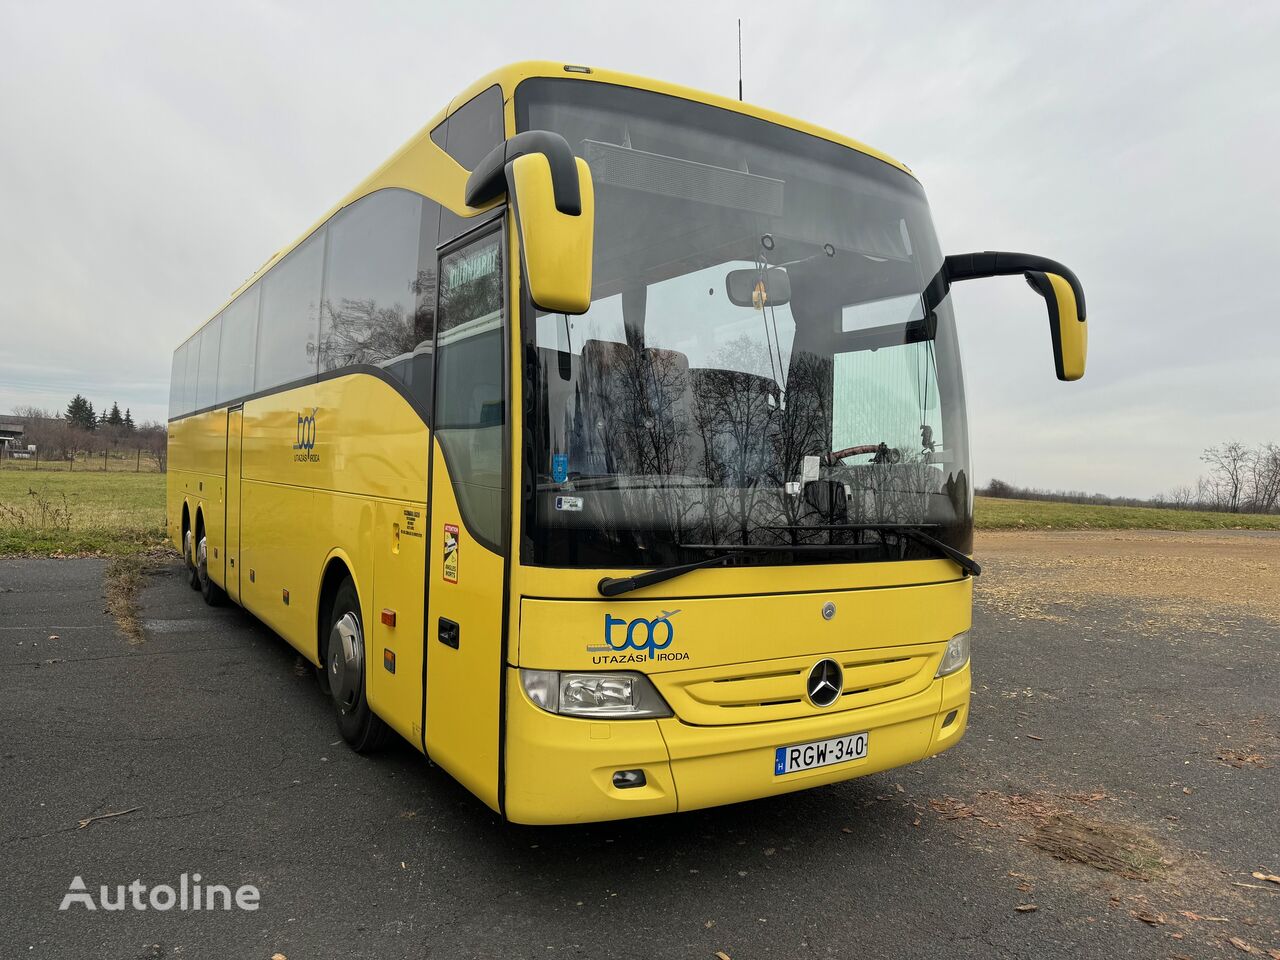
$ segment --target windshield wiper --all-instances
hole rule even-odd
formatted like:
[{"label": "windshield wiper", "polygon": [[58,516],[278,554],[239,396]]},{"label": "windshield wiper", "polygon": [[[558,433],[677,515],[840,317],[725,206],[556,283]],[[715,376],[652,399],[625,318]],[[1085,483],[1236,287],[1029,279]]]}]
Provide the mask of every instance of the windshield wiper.
[{"label": "windshield wiper", "polygon": [[921,525],[893,523],[847,523],[842,524],[774,526],[769,529],[796,531],[854,531],[865,530],[896,533],[904,535],[934,549],[936,553],[956,563],[964,571],[974,577],[981,576],[982,567],[970,557],[922,529],[925,525],[934,528],[935,524]]},{"label": "windshield wiper", "polygon": [[789,553],[847,551],[856,551],[878,549],[877,545],[862,544],[678,544],[682,549],[722,551],[704,560],[689,564],[659,568],[627,577],[603,578],[596,585],[601,596],[612,597],[677,577],[689,572],[731,561],[740,553]]},{"label": "windshield wiper", "polygon": [[612,578],[606,577],[601,579],[597,585],[598,592],[604,597],[614,597],[647,586],[665,581],[695,570],[720,564],[733,559],[732,553],[713,556],[695,563],[656,569],[626,577]]}]

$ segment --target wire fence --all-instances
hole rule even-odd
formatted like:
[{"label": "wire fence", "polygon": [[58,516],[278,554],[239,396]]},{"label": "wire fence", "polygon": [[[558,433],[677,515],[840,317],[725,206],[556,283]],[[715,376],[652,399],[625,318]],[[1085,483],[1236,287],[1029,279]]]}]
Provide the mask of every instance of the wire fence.
[{"label": "wire fence", "polygon": [[31,471],[163,473],[167,470],[165,456],[159,456],[152,450],[141,448],[123,448],[98,452],[79,451],[55,457],[44,456],[38,451],[0,449],[0,470]]}]

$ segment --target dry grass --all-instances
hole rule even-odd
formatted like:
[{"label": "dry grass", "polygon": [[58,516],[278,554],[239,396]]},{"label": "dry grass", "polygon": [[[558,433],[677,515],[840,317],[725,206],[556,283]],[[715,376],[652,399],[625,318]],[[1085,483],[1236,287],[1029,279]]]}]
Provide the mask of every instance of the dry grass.
[{"label": "dry grass", "polygon": [[105,576],[105,593],[108,611],[131,644],[141,643],[145,638],[139,614],[138,598],[151,561],[146,555],[139,553],[124,553],[113,556],[108,564]]},{"label": "dry grass", "polygon": [[164,536],[165,474],[130,473],[63,473],[10,470],[0,470],[0,556],[47,555],[110,555],[135,552],[155,546]]},{"label": "dry grass", "polygon": [[975,554],[988,570],[975,586],[983,604],[1013,618],[1089,623],[1088,607],[1108,598],[1122,603],[1123,628],[1142,635],[1176,638],[1188,630],[1217,634],[1238,629],[1245,617],[1280,623],[1280,537],[1266,533],[1160,532],[983,532],[976,537]]}]

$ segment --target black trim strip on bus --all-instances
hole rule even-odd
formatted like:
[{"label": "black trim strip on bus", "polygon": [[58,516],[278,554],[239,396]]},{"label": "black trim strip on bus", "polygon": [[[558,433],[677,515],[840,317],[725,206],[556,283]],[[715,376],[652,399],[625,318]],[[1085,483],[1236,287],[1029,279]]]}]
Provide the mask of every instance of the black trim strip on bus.
[{"label": "black trim strip on bus", "polygon": [[[507,267],[503,272],[504,296],[507,307],[507,316],[503,328],[504,358],[503,371],[504,391],[507,404],[504,420],[503,467],[503,485],[506,497],[506,508],[503,512],[503,535],[505,543],[502,584],[503,594],[498,670],[499,707],[497,757],[497,791],[498,811],[503,820],[507,820],[505,797],[506,783],[507,689],[506,679],[508,667],[510,639],[510,605],[513,540],[512,506],[514,502],[512,449],[515,438],[512,417],[518,387],[522,426],[524,417],[523,400],[524,396],[523,375],[519,384],[512,384],[514,306],[516,292],[509,280],[511,274],[512,218],[506,218],[501,232]],[[523,372],[523,351],[520,352],[520,368]]]},{"label": "black trim strip on bus", "polygon": [[849,587],[840,587],[824,590],[769,591],[761,593],[694,594],[674,596],[664,594],[660,597],[604,598],[597,596],[572,597],[535,595],[522,595],[521,600],[551,601],[569,603],[590,603],[613,602],[630,603],[684,601],[692,601],[708,599],[746,599],[750,598],[813,595],[812,596],[884,590],[906,589],[954,584],[972,579],[966,575],[944,580]]},{"label": "black trim strip on bus", "polygon": [[241,406],[248,402],[291,390],[351,375],[368,375],[387,383],[404,399],[430,429],[431,425],[429,414],[423,411],[403,382],[389,374],[386,369],[374,364],[355,364],[301,378],[222,402],[196,409],[188,413],[169,418],[166,423],[171,423],[219,409]]}]

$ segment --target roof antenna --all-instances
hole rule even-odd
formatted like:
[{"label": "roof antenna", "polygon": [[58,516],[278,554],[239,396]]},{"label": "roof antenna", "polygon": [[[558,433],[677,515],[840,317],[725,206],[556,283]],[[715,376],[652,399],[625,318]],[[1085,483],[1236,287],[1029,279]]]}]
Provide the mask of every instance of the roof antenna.
[{"label": "roof antenna", "polygon": [[743,100],[742,63],[741,18],[738,18],[738,84],[739,102]]}]

